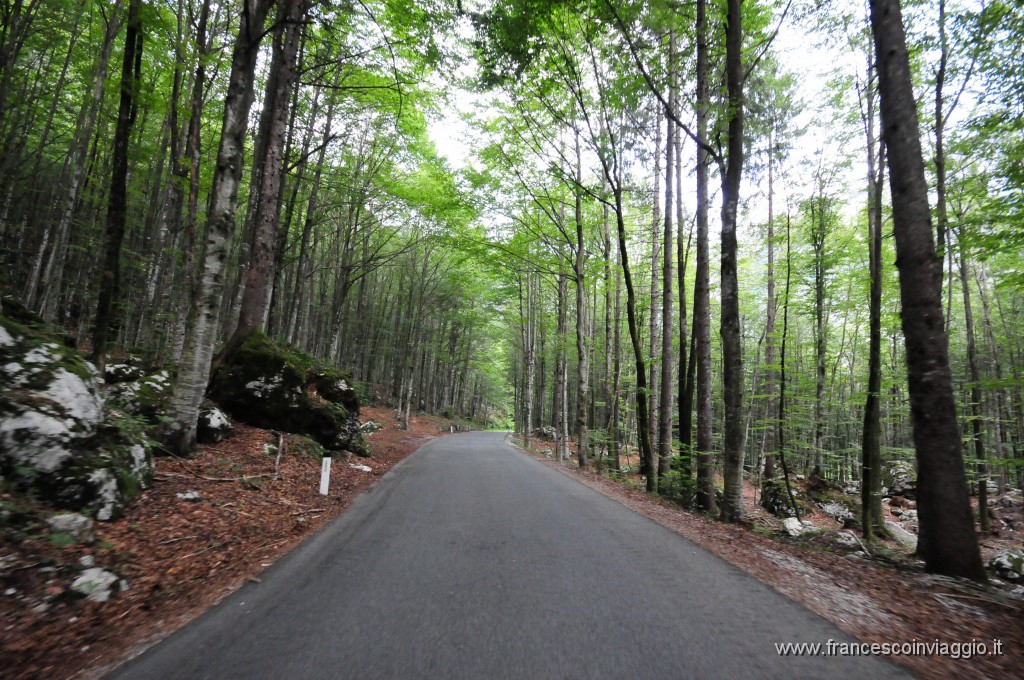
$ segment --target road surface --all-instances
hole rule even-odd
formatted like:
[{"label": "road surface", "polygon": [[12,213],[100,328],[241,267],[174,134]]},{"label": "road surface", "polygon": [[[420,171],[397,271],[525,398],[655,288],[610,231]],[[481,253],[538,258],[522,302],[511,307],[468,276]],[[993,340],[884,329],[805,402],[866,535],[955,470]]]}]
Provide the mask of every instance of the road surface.
[{"label": "road surface", "polygon": [[779,657],[774,643],[849,641],[837,628],[683,538],[512,448],[502,433],[465,433],[434,440],[397,466],[338,519],[209,613],[110,676],[119,679],[445,679],[563,679],[860,678],[905,677],[891,662],[871,657]]}]

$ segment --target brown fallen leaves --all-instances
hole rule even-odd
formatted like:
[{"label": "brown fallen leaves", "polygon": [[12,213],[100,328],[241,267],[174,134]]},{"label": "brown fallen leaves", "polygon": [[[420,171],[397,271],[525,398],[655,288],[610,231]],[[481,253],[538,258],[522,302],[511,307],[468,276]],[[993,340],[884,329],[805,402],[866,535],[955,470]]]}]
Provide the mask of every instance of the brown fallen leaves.
[{"label": "brown fallen leaves", "polygon": [[[114,663],[173,632],[258,574],[347,507],[355,496],[426,441],[446,433],[449,421],[433,417],[414,418],[409,431],[398,429],[390,409],[364,408],[362,417],[387,426],[367,438],[373,458],[351,460],[372,468],[372,472],[356,470],[342,457],[333,462],[329,496],[319,495],[320,461],[308,453],[299,438],[236,424],[235,436],[214,446],[201,446],[197,455],[191,459],[157,458],[154,486],[131,503],[123,519],[96,525],[97,542],[91,546],[57,547],[42,534],[16,542],[8,537],[0,538],[0,559],[7,558],[12,567],[5,570],[0,600],[0,674],[5,678],[99,678]],[[69,586],[80,571],[83,557],[127,580],[129,588],[105,603],[88,602],[70,593]],[[273,447],[281,440],[286,451],[279,460]],[[200,500],[184,500],[177,495],[195,491]]]}]

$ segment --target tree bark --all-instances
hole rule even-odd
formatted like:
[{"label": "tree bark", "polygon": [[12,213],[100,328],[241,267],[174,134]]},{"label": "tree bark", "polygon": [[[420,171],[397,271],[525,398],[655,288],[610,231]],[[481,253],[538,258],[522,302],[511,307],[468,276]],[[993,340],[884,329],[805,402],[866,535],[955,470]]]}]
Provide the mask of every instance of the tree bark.
[{"label": "tree bark", "polygon": [[278,24],[274,38],[274,56],[267,82],[265,106],[271,111],[264,153],[263,171],[260,175],[260,186],[250,258],[241,302],[237,327],[218,357],[217,364],[239,347],[254,331],[263,327],[268,309],[274,277],[275,247],[279,228],[281,187],[284,170],[284,150],[290,106],[290,96],[297,69],[297,55],[302,22],[306,9],[306,0],[278,0]]},{"label": "tree bark", "polygon": [[[662,307],[661,352],[661,384],[659,414],[659,426],[658,475],[659,489],[669,471],[672,452],[672,390],[673,382],[672,339],[673,327],[672,310],[673,234],[675,147],[675,127],[666,115],[666,142],[664,235],[661,303]],[[669,42],[670,80],[674,80],[675,44],[675,33],[670,31]],[[675,109],[675,82],[670,85],[669,107]]]},{"label": "tree bark", "polygon": [[942,265],[936,254],[927,198],[928,188],[925,176],[915,100],[899,0],[870,0],[872,30],[876,49],[883,134],[888,153],[894,229],[901,294],[902,327],[905,340],[913,436],[918,466],[918,504],[922,555],[929,572],[986,581],[970,507],[948,359],[948,345],[938,287]]},{"label": "tree bark", "polygon": [[986,457],[983,427],[981,377],[970,291],[970,278],[968,270],[967,254],[962,231],[959,234],[959,273],[962,291],[970,384],[971,434],[977,466],[977,490],[980,528],[982,535],[987,536],[992,531],[987,508],[989,472]]},{"label": "tree bark", "polygon": [[723,449],[723,469],[724,491],[720,519],[729,522],[738,522],[742,517],[742,474],[745,433],[743,419],[743,372],[739,317],[739,300],[737,270],[737,212],[744,157],[743,139],[744,117],[742,46],[742,0],[728,0],[726,30],[726,82],[729,112],[727,157],[722,179],[721,288],[722,305],[721,320],[725,414]]},{"label": "tree bark", "polygon": [[120,320],[120,259],[126,224],[127,201],[128,149],[132,127],[136,118],[143,43],[141,0],[131,0],[129,4],[122,68],[119,105],[112,157],[113,168],[109,193],[103,269],[101,273],[93,342],[92,358],[101,374],[104,368],[107,348],[112,330],[116,335],[116,326]]},{"label": "tree bark", "polygon": [[865,542],[871,542],[876,534],[887,535],[882,507],[881,448],[881,307],[882,285],[882,194],[884,179],[884,143],[876,137],[876,114],[874,77],[870,72],[874,65],[874,51],[869,49],[868,62],[868,80],[864,94],[864,120],[866,136],[868,173],[867,177],[869,270],[870,285],[869,302],[869,352],[868,383],[862,431],[862,460],[861,491],[862,529]]},{"label": "tree bark", "polygon": [[712,451],[712,427],[713,419],[711,381],[710,304],[710,268],[708,212],[709,156],[706,147],[708,132],[709,105],[706,0],[696,0],[696,34],[697,44],[696,67],[697,88],[696,135],[696,214],[697,236],[694,302],[694,323],[696,367],[696,411],[697,505],[710,515],[716,513],[716,505]]},{"label": "tree bark", "polygon": [[173,420],[163,439],[170,450],[181,455],[188,453],[194,444],[199,409],[209,378],[223,290],[223,276],[227,258],[229,241],[234,230],[238,191],[243,167],[244,145],[253,93],[255,68],[266,17],[273,4],[272,0],[244,0],[238,34],[234,44],[220,140],[210,195],[201,277],[197,285],[195,302],[190,309],[179,369],[169,411]]},{"label": "tree bark", "polygon": [[585,276],[586,245],[584,235],[583,215],[582,166],[580,138],[577,130],[575,137],[576,165],[575,211],[576,242],[574,268],[576,301],[576,340],[578,360],[577,367],[578,390],[576,407],[577,451],[579,467],[585,469],[587,465],[588,451],[587,411],[590,399],[589,368],[587,342],[587,330]]}]

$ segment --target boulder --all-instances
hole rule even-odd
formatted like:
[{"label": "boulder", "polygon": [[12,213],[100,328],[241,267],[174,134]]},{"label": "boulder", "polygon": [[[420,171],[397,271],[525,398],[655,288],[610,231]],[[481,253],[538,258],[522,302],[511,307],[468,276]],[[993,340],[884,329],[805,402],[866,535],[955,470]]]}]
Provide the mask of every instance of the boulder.
[{"label": "boulder", "polygon": [[216,444],[231,436],[233,432],[233,427],[229,418],[220,408],[206,400],[200,408],[197,430],[197,442],[205,444]]},{"label": "boulder", "polygon": [[371,420],[364,423],[360,426],[361,432],[365,435],[370,435],[375,433],[383,429],[383,426]]},{"label": "boulder", "polygon": [[114,573],[97,567],[93,567],[84,570],[71,585],[71,590],[84,596],[90,601],[105,603],[113,594],[127,589],[127,584]]},{"label": "boulder", "polygon": [[855,520],[857,514],[848,505],[832,500],[824,502],[816,503],[816,505],[822,513],[840,522],[844,523]]},{"label": "boulder", "polygon": [[[70,348],[63,346],[43,323],[21,313],[22,323],[0,314],[0,382],[6,389],[0,391],[0,473],[15,491],[31,494],[53,507],[91,513],[96,519],[107,520],[119,516],[125,503],[151,482],[152,463],[148,439],[130,422],[126,422],[118,414],[105,412],[97,370]],[[3,300],[4,313],[8,308],[8,299]]]},{"label": "boulder", "polygon": [[900,496],[912,500],[916,499],[916,469],[912,463],[905,461],[895,461],[883,467],[882,474],[882,480],[888,490],[890,496]]},{"label": "boulder", "polygon": [[857,537],[851,532],[846,530],[825,531],[812,539],[813,543],[825,545],[844,551],[860,550],[861,544]]},{"label": "boulder", "polygon": [[237,420],[256,426],[307,435],[329,450],[345,450],[366,457],[368,452],[361,438],[358,397],[350,379],[335,369],[306,354],[290,348],[279,346],[260,332],[255,332],[218,368],[211,381],[209,393],[211,398]]},{"label": "boulder", "polygon": [[817,531],[813,524],[806,520],[799,520],[794,517],[788,517],[783,522],[783,529],[792,537],[797,537],[804,534]]},{"label": "boulder", "polygon": [[165,368],[135,380],[115,384],[107,391],[106,398],[111,405],[132,415],[143,416],[155,423],[156,417],[166,412],[174,387],[174,373],[172,369]]},{"label": "boulder", "polygon": [[46,520],[51,533],[67,534],[75,543],[92,544],[95,540],[93,520],[79,513],[61,513],[52,516]]},{"label": "boulder", "polygon": [[556,439],[556,432],[555,428],[548,426],[538,428],[533,431],[533,436],[538,439],[553,441]]},{"label": "boulder", "polygon": [[989,565],[1000,577],[1009,581],[1020,581],[1024,576],[1024,549],[1018,548],[1013,548],[1004,550],[997,554],[990,560]]},{"label": "boulder", "polygon": [[[778,517],[792,517],[794,513],[792,505],[787,499],[785,482],[782,477],[762,480],[760,505]],[[801,512],[805,513],[811,509],[807,501],[795,486],[791,490],[794,503],[800,508]]]},{"label": "boulder", "polygon": [[1021,504],[1021,497],[1017,490],[1009,490],[1005,495],[987,499],[987,504],[991,507],[1011,508]]},{"label": "boulder", "polygon": [[900,524],[886,520],[885,525],[891,536],[898,542],[911,550],[915,550],[917,546],[917,536],[903,528]]},{"label": "boulder", "polygon": [[145,376],[145,371],[140,367],[124,363],[113,363],[106,366],[104,372],[104,379],[107,384],[112,384],[140,380]]}]

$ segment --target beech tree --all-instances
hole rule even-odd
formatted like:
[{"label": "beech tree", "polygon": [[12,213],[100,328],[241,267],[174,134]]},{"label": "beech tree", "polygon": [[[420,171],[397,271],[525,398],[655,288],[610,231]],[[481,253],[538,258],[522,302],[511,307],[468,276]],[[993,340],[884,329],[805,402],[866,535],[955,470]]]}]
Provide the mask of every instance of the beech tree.
[{"label": "beech tree", "polygon": [[945,334],[939,285],[942,265],[935,252],[919,131],[900,4],[898,0],[871,0],[871,21],[876,49],[883,137],[886,143],[901,295],[902,324],[905,341],[913,429],[920,483],[919,498],[922,552],[929,571],[985,581],[968,498],[948,358],[948,340]]}]

